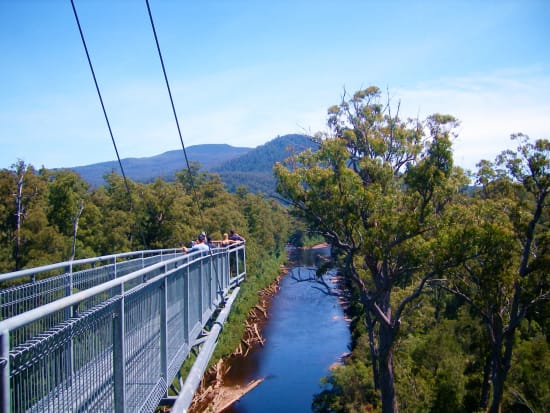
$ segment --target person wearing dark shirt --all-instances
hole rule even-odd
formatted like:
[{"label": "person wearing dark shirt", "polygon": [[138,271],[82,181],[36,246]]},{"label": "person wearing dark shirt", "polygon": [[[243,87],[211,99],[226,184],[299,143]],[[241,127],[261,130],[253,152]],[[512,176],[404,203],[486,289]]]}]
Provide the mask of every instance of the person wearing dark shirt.
[{"label": "person wearing dark shirt", "polygon": [[207,243],[206,241],[207,246],[211,249],[216,248],[219,246],[217,245],[213,242],[211,237],[209,236],[207,236]]},{"label": "person wearing dark shirt", "polygon": [[230,229],[229,240],[235,241],[239,241],[244,242],[245,240],[245,238],[239,235],[236,231],[232,229],[231,231]]}]

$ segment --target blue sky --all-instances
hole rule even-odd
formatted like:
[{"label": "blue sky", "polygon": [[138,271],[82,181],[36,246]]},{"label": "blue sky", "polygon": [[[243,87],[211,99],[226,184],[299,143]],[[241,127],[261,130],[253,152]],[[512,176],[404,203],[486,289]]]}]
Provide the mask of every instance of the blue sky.
[{"label": "blue sky", "polygon": [[[424,118],[435,112],[452,114],[462,122],[454,145],[456,163],[471,170],[480,159],[490,159],[512,145],[509,135],[520,131],[534,138],[550,138],[550,0],[351,1],[263,0],[221,0],[199,1],[149,0],[186,147],[204,143],[225,143],[235,146],[255,147],[286,133],[313,133],[326,129],[326,109],[340,102],[344,90],[350,93],[373,84],[389,92],[394,103],[401,102],[401,115]],[[103,116],[69,0],[0,0],[0,168],[8,168],[19,159],[38,167],[68,167],[117,159]],[[151,156],[181,147],[153,37],[144,0],[74,0],[121,158]]]}]

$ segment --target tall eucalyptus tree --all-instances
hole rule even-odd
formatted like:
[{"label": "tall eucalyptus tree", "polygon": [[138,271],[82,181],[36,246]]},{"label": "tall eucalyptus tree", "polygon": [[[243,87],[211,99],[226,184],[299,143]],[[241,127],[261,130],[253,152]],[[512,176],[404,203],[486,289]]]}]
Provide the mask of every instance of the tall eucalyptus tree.
[{"label": "tall eucalyptus tree", "polygon": [[[475,311],[481,319],[488,334],[491,350],[486,381],[490,378],[492,388],[489,412],[497,413],[501,412],[506,380],[511,367],[513,350],[516,343],[516,334],[523,320],[540,304],[550,299],[550,217],[549,213],[550,173],[550,141],[541,139],[531,142],[527,136],[520,134],[511,136],[518,141],[517,149],[502,152],[494,163],[484,160],[479,163],[478,182],[480,188],[477,198],[470,203],[468,212],[463,213],[458,231],[448,239],[455,247],[455,257],[462,257],[463,264],[455,269],[449,278],[446,288],[464,299]],[[481,400],[481,408],[487,407],[489,395],[486,391]]]},{"label": "tall eucalyptus tree", "polygon": [[453,116],[436,114],[423,121],[399,119],[399,105],[394,113],[391,102],[382,103],[380,90],[373,86],[355,93],[347,101],[345,94],[340,104],[328,109],[329,133],[316,135],[321,145],[317,151],[298,155],[275,167],[279,193],[290,201],[296,213],[307,220],[311,230],[320,234],[331,244],[347,278],[359,288],[368,333],[375,388],[381,393],[382,412],[398,412],[398,400],[395,394],[393,360],[401,319],[424,290],[429,280],[441,273],[445,267],[456,265],[455,261],[443,259],[446,255],[440,254],[438,236],[446,228],[443,224],[447,206],[465,181],[462,172],[453,168],[451,141],[458,122]]}]

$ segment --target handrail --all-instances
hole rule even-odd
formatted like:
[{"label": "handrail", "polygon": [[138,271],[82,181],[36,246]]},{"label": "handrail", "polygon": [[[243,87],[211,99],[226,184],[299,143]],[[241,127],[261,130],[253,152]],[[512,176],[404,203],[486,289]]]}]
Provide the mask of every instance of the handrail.
[{"label": "handrail", "polygon": [[30,275],[51,271],[56,269],[65,268],[77,265],[83,265],[112,260],[112,259],[125,258],[138,255],[143,256],[147,254],[154,254],[156,255],[181,253],[181,248],[172,248],[170,249],[148,250],[127,252],[112,254],[104,256],[67,261],[26,269],[0,274],[0,282],[2,282]]},{"label": "handrail", "polygon": [[59,311],[72,306],[103,292],[107,291],[114,287],[120,286],[129,281],[140,278],[142,276],[157,269],[164,267],[170,263],[174,263],[182,259],[176,258],[166,262],[162,262],[134,272],[130,274],[104,283],[100,285],[74,294],[36,308],[2,321],[0,321],[0,333],[10,331],[19,328]]},{"label": "handrail", "polygon": [[[245,244],[212,250],[208,253],[198,252],[183,255],[178,249],[177,256],[87,288],[0,321],[0,412],[29,411],[49,411],[98,410],[119,412],[132,411],[152,412],[167,392],[182,363],[196,344],[216,341],[214,336],[208,340],[201,338],[210,319],[220,307],[226,308],[224,314],[228,312],[239,285],[246,275]],[[63,267],[65,262],[39,268]],[[31,332],[19,342],[22,330]],[[78,261],[97,262],[105,257]],[[126,258],[137,253],[125,253]],[[23,270],[27,276],[33,270]],[[121,257],[120,253],[108,257]],[[210,331],[218,332],[217,326]]]},{"label": "handrail", "polygon": [[[38,306],[43,305],[111,280],[125,275],[159,262],[183,255],[183,251],[179,249],[165,249],[127,252],[92,258],[57,263],[0,275],[0,280],[9,280],[4,288],[0,289],[0,320],[7,319],[30,310]],[[36,329],[30,326],[30,330],[20,330],[16,338],[14,337],[16,343],[22,342],[34,334]],[[61,321],[61,316],[56,316],[46,322],[51,326]],[[90,307],[97,304],[97,300],[88,302],[85,306]]]}]

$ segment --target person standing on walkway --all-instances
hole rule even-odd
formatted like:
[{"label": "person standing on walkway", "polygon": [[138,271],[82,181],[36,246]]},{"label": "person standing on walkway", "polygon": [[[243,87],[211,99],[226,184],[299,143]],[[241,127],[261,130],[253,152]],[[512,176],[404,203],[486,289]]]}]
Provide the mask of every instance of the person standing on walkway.
[{"label": "person standing on walkway", "polygon": [[183,251],[186,253],[191,253],[197,251],[204,251],[208,252],[209,251],[209,247],[206,243],[206,237],[204,233],[201,233],[198,238],[198,240],[191,248],[183,247]]},{"label": "person standing on walkway", "polygon": [[244,242],[246,241],[244,237],[240,236],[234,229],[230,230],[229,239],[229,240],[236,241]]}]

